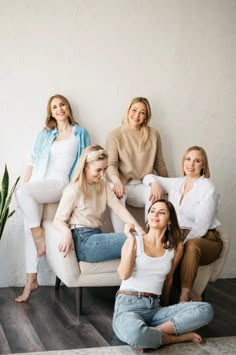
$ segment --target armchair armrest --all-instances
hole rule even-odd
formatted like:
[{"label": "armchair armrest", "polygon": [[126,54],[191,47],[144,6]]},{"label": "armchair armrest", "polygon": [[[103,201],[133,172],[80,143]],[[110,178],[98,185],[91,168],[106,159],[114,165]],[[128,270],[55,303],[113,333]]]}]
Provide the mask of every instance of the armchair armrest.
[{"label": "armchair armrest", "polygon": [[220,231],[220,235],[223,242],[223,248],[220,257],[213,263],[211,275],[209,281],[216,281],[219,277],[223,269],[226,259],[228,255],[230,243],[230,239],[227,233]]},{"label": "armchair armrest", "polygon": [[74,251],[70,251],[66,257],[63,256],[63,253],[59,252],[58,248],[61,238],[61,234],[53,224],[51,220],[45,220],[43,223],[43,227],[45,231],[46,247],[46,257],[49,265],[54,272],[61,280],[66,286],[71,287],[75,287],[79,286],[79,280],[80,270],[78,262]]}]

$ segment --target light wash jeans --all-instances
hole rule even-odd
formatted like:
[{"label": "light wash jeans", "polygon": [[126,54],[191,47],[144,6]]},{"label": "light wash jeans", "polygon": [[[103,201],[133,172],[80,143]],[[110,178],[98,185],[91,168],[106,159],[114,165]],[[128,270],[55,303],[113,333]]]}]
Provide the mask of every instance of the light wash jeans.
[{"label": "light wash jeans", "polygon": [[[150,188],[149,186],[145,186],[141,181],[137,180],[132,180],[125,185],[126,194],[119,200],[125,207],[126,203],[131,206],[141,208],[145,208],[145,222],[147,219],[147,212],[150,206],[149,195],[150,197]],[[114,210],[110,209],[110,214],[113,227],[113,228],[116,233],[120,233],[124,231],[124,225],[125,225],[113,211]]]},{"label": "light wash jeans", "polygon": [[126,239],[125,233],[102,233],[101,228],[91,228],[83,227],[81,228],[76,228],[72,230],[72,234],[76,253],[78,261],[95,262],[99,262],[113,259],[120,258],[121,254],[121,249]]},{"label": "light wash jeans", "polygon": [[191,302],[181,303],[167,307],[161,307],[159,298],[141,297],[130,295],[118,294],[116,298],[113,320],[113,329],[118,338],[132,346],[139,348],[159,348],[162,344],[162,332],[155,327],[167,321],[171,321],[174,326],[176,335],[193,331],[209,323],[213,318],[214,313],[211,304],[204,302]]}]

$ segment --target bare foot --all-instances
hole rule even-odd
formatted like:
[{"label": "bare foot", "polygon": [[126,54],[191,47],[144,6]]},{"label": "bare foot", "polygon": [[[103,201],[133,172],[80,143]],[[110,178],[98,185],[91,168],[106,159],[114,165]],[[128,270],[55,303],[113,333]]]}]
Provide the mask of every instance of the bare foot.
[{"label": "bare foot", "polygon": [[163,340],[162,345],[171,344],[185,342],[201,343],[202,341],[202,340],[201,336],[194,332],[191,332],[187,333],[179,335],[170,335],[166,333],[163,333]]},{"label": "bare foot", "polygon": [[14,300],[19,303],[23,302],[27,302],[31,293],[36,290],[37,290],[39,286],[37,280],[27,280],[27,282],[23,291],[22,295],[19,296]]},{"label": "bare foot", "polygon": [[32,233],[35,244],[37,251],[37,255],[40,257],[44,255],[45,255],[46,251],[45,236],[44,230],[40,227],[35,227],[37,228],[32,228]]},{"label": "bare foot", "polygon": [[202,302],[202,297],[196,292],[192,289],[190,292],[190,300],[194,301],[195,302]]}]

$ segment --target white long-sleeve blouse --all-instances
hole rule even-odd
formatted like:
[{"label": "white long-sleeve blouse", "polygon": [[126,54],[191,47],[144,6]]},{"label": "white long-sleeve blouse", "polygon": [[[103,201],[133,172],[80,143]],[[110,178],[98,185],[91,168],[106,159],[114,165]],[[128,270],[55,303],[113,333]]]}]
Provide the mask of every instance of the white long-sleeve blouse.
[{"label": "white long-sleeve blouse", "polygon": [[179,223],[181,229],[189,229],[190,232],[187,236],[186,240],[202,237],[206,234],[209,229],[213,229],[219,226],[220,222],[216,218],[219,199],[219,195],[212,181],[202,176],[195,181],[192,188],[184,197],[181,202],[181,197],[184,191],[184,187],[186,182],[186,177],[174,178],[167,178],[149,174],[144,177],[143,182],[147,186],[153,182],[158,182],[164,191],[168,193],[168,200],[174,205]]}]

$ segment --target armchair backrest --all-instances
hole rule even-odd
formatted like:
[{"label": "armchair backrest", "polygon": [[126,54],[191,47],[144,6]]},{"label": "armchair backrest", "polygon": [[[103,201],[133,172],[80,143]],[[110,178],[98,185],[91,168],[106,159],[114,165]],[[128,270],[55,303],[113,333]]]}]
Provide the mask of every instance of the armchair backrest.
[{"label": "armchair backrest", "polygon": [[43,221],[48,220],[53,220],[56,213],[57,207],[58,207],[58,203],[59,202],[55,203],[44,204],[43,217],[42,219]]}]

